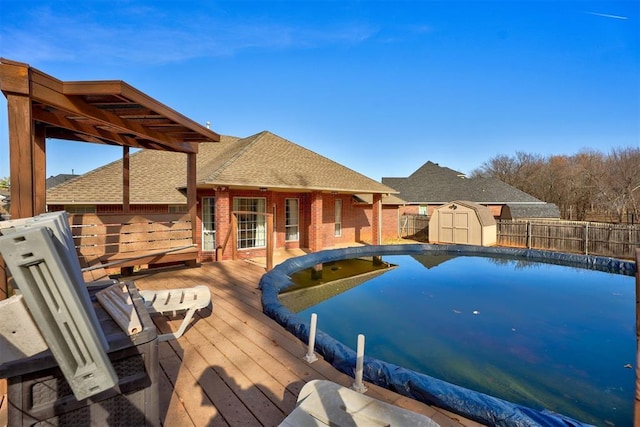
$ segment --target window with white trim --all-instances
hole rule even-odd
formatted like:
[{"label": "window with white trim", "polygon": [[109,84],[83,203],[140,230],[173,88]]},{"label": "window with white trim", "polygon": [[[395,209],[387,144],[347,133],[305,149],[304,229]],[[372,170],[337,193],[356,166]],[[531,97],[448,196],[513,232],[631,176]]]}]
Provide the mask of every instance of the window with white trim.
[{"label": "window with white trim", "polygon": [[342,235],[342,200],[340,199],[336,199],[335,202],[335,211],[334,232],[334,236],[339,237]]},{"label": "window with white trim", "polygon": [[426,205],[419,205],[418,208],[418,215],[428,215],[428,206]]},{"label": "window with white trim", "polygon": [[299,240],[299,200],[296,198],[287,198],[285,201],[285,241],[295,241]]},{"label": "window with white trim", "polygon": [[[262,248],[266,246],[266,216],[263,214],[266,213],[266,198],[233,198],[233,211],[240,211],[244,213],[237,214],[238,224],[238,249],[258,248]],[[262,215],[257,214],[262,213]]]},{"label": "window with white trim", "polygon": [[215,197],[202,197],[202,251],[208,252],[212,252],[216,250],[215,224]]}]

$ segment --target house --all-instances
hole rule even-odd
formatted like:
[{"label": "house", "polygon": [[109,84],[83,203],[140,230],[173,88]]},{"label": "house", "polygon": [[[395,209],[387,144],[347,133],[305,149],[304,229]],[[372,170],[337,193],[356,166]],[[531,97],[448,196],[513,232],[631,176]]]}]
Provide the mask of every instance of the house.
[{"label": "house", "polygon": [[[380,243],[383,239],[397,237],[397,208],[395,214],[396,222],[390,226],[381,220],[384,202],[395,190],[305,148],[272,133],[265,131],[246,138],[221,136],[220,142],[200,144],[197,157],[197,218],[196,229],[201,231],[196,237],[200,262],[231,258],[231,251],[215,254],[224,245],[231,228],[232,211],[236,213],[238,257],[263,256],[266,246],[266,215],[273,215],[275,248],[303,248],[312,251],[359,242]],[[142,150],[130,155],[130,213],[181,213],[187,211],[185,154],[150,150]],[[101,214],[122,212],[122,159],[89,172],[48,190],[46,202],[49,210],[66,210],[70,213],[92,213]]]},{"label": "house", "polygon": [[406,178],[392,177],[382,177],[382,183],[399,191],[398,197],[406,201],[406,205],[403,209],[403,213],[410,214],[427,215],[431,216],[434,210],[443,205],[456,200],[464,200],[487,206],[496,219],[560,219],[560,212],[556,205],[542,201],[495,178],[468,178],[462,173],[429,161]]}]

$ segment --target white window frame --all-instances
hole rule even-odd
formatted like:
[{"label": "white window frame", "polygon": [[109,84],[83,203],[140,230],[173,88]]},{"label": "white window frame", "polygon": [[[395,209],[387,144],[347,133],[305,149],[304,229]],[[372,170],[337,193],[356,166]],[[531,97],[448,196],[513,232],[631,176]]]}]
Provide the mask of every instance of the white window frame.
[{"label": "white window frame", "polygon": [[[285,198],[285,241],[299,241],[299,198]],[[289,205],[295,201],[295,212],[292,212],[292,206]]]},{"label": "white window frame", "polygon": [[[237,238],[238,249],[245,249],[266,248],[266,230],[267,227],[266,220],[266,198],[262,197],[233,197],[233,211],[256,212],[255,214],[237,214],[238,223]],[[258,205],[251,206],[247,206],[249,201],[258,201]],[[259,210],[254,210],[253,207],[262,208]]]},{"label": "white window frame", "polygon": [[[202,251],[207,252],[212,252],[216,250],[215,211],[215,197],[202,197],[202,218],[201,222],[202,234]],[[213,242],[213,246],[208,245]]]},{"label": "white window frame", "polygon": [[334,205],[334,237],[342,237],[342,199],[336,199]]}]

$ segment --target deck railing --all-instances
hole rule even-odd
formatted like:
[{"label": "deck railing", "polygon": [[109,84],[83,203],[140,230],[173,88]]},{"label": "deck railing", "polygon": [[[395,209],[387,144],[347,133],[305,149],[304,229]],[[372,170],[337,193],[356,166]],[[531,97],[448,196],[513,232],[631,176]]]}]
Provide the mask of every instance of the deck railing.
[{"label": "deck railing", "polygon": [[[498,246],[519,247],[613,257],[627,259],[634,259],[636,247],[640,247],[640,224],[619,224],[595,222],[552,220],[497,220],[497,242]],[[405,237],[424,242],[428,242],[428,229],[429,217],[422,215],[402,215],[399,222],[400,237]]]},{"label": "deck railing", "polygon": [[266,220],[265,252],[266,258],[266,270],[269,271],[273,268],[273,254],[274,250],[273,235],[274,226],[273,215],[274,214],[249,211],[232,211],[231,214],[229,227],[222,244],[216,248],[216,259],[221,260],[230,241],[231,243],[232,259],[234,260],[238,259],[238,219],[237,215],[257,215],[264,216]]},{"label": "deck railing", "polygon": [[192,238],[192,226],[189,214],[71,214],[69,220],[76,249],[81,260],[87,266],[97,265],[108,268],[130,269],[135,266],[153,264],[160,264],[181,261],[196,262],[198,252]]}]

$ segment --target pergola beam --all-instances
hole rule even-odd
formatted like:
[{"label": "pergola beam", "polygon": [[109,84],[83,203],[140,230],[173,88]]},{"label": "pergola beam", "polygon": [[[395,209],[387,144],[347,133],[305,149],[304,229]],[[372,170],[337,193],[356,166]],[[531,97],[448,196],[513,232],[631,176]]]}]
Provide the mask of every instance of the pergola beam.
[{"label": "pergola beam", "polygon": [[[33,216],[46,212],[46,137],[123,146],[123,190],[129,192],[129,147],[144,148],[185,153],[188,159],[187,196],[188,208],[191,215],[195,242],[196,206],[196,155],[199,143],[220,141],[220,135],[186,117],[122,81],[104,81],[64,82],[31,67],[27,64],[0,58],[0,89],[7,99],[9,131],[11,190],[11,216],[16,219]],[[0,273],[0,292],[6,289],[6,276]],[[130,202],[129,195],[125,193],[123,200],[125,211]]]},{"label": "pergola beam", "polygon": [[182,142],[164,134],[145,127],[133,121],[123,118],[104,110],[92,106],[83,101],[79,96],[67,96],[35,82],[32,82],[32,99],[57,109],[94,120],[105,126],[116,129],[120,133],[128,133],[143,138],[152,140],[163,146],[170,151],[187,152],[185,153],[197,152],[197,144]]}]

